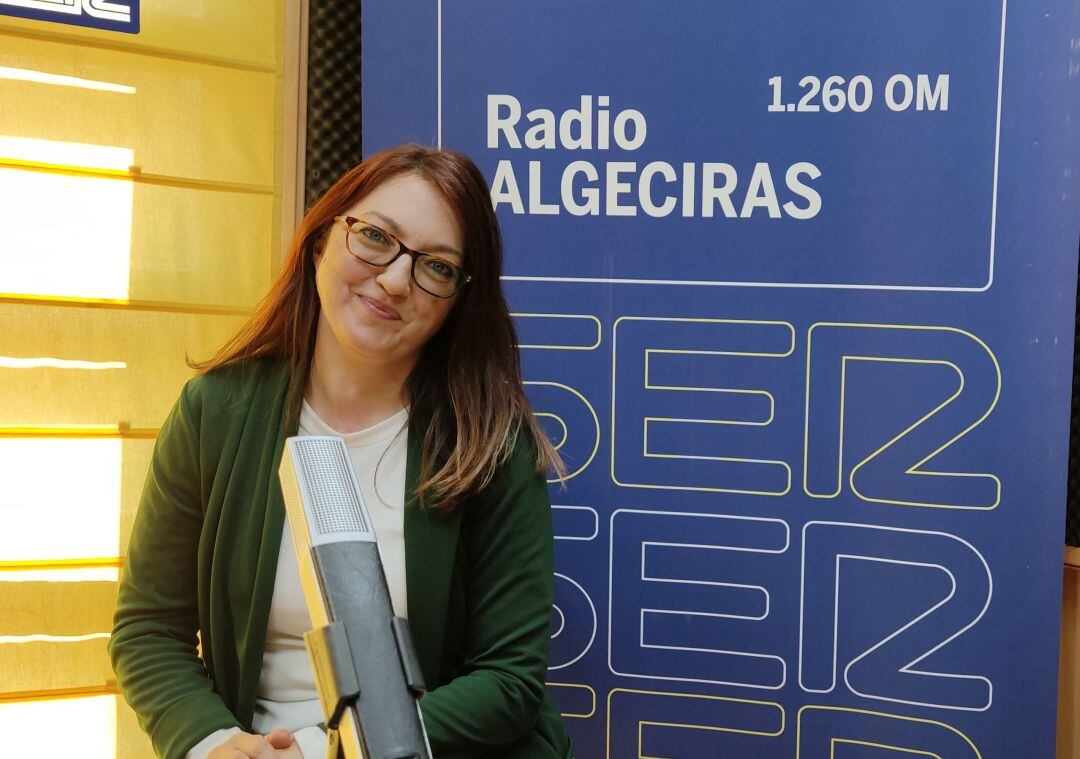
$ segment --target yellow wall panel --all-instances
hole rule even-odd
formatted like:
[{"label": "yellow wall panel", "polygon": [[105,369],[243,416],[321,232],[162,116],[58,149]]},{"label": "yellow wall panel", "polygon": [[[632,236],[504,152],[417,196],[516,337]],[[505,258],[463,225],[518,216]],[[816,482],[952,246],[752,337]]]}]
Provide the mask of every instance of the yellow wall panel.
[{"label": "yellow wall panel", "polygon": [[122,441],[118,438],[34,438],[2,437],[0,441],[0,521],[5,526],[0,532],[0,555],[8,562],[87,558],[113,558],[118,555],[122,464]]},{"label": "yellow wall panel", "polygon": [[269,195],[227,192],[208,192],[191,189],[135,183],[129,299],[243,307],[252,307],[268,289],[272,272],[272,245],[275,198]]},{"label": "yellow wall panel", "polygon": [[[122,562],[158,430],[185,381],[193,374],[184,357],[206,358],[233,333],[268,287],[278,256],[283,174],[293,154],[285,155],[287,92],[295,93],[295,71],[285,66],[286,36],[298,45],[297,13],[288,28],[282,0],[157,0],[141,4],[141,34],[129,35],[0,16],[0,198],[0,395],[0,730],[0,756],[35,756],[42,736],[63,724],[62,735],[49,735],[51,752],[105,759],[149,759],[154,755],[131,710],[118,696],[106,649]],[[62,460],[67,479],[53,476]],[[4,700],[4,693],[36,698]]]},{"label": "yellow wall panel", "polygon": [[[12,573],[0,572],[0,607],[6,611],[0,618],[0,641],[15,636],[48,635],[53,636],[82,636],[98,633],[108,633],[112,626],[112,615],[117,596],[117,582],[13,582],[8,580]],[[0,643],[0,645],[11,645],[15,652],[22,643]]]},{"label": "yellow wall panel", "polygon": [[115,759],[155,759],[155,755],[148,737],[138,725],[137,717],[134,712],[127,704],[122,697],[117,697],[116,702],[117,739]]},{"label": "yellow wall panel", "polygon": [[0,670],[3,674],[3,692],[17,692],[82,688],[102,688],[114,678],[107,652],[107,638],[96,638],[71,642],[50,642],[0,643]]},{"label": "yellow wall panel", "polygon": [[[93,513],[93,518],[101,522],[100,529],[112,531],[113,549],[75,556],[55,539],[45,544],[53,547],[48,556],[36,557],[36,560],[107,559],[119,559],[126,555],[128,543],[156,439],[150,438],[106,439],[105,442],[119,444],[121,452],[119,514],[111,507]],[[12,594],[28,592],[18,588],[34,586],[46,594],[84,592],[70,582],[88,585],[97,580],[118,580],[118,570],[110,567],[85,569],[26,569],[15,571],[0,569],[0,610],[28,611],[30,607],[16,600]],[[28,632],[13,632],[16,621],[14,615],[6,620],[12,624],[5,625],[0,614],[0,635],[29,634]],[[9,553],[0,552],[0,561],[10,562],[25,561],[25,551],[14,550]],[[43,439],[8,438],[0,437],[0,448],[6,443],[37,442]],[[95,438],[74,438],[75,443],[95,443]],[[14,499],[5,491],[0,500],[9,503]],[[80,499],[81,506],[86,509],[86,500]],[[10,528],[11,522],[6,520],[5,525]]]},{"label": "yellow wall panel", "polygon": [[0,196],[7,199],[0,210],[0,293],[251,307],[269,287],[275,200],[272,195],[240,192],[209,191],[104,178],[0,168]]},{"label": "yellow wall panel", "polygon": [[156,439],[124,439],[123,444],[123,462],[122,469],[120,519],[118,527],[119,533],[119,556],[125,556],[131,531]]},{"label": "yellow wall panel", "polygon": [[113,694],[90,697],[7,703],[0,703],[0,733],[3,737],[4,757],[79,757],[83,759],[113,759],[116,751],[116,698]]},{"label": "yellow wall panel", "polygon": [[274,187],[276,74],[138,55],[0,35],[0,66],[100,81],[132,88],[135,92],[115,92],[0,78],[0,135],[129,148],[134,151],[134,165],[147,174],[266,187]]},{"label": "yellow wall panel", "polygon": [[[108,179],[0,168],[0,243],[0,288],[9,293],[53,294],[63,296],[127,299],[129,291],[130,249],[133,183]],[[0,154],[5,145],[0,140]]]},{"label": "yellow wall panel", "polygon": [[[241,317],[123,309],[0,303],[0,387],[4,387],[4,401],[0,405],[0,427],[54,425],[124,425],[138,429],[159,427],[170,409],[186,379],[192,375],[185,363],[185,353],[203,359],[230,336],[240,324]],[[3,357],[42,357],[100,363],[104,368],[5,367]]]},{"label": "yellow wall panel", "polygon": [[245,62],[273,68],[277,60],[275,41],[280,34],[278,18],[280,3],[269,3],[262,0],[155,0],[141,3],[141,27],[138,35],[121,34],[70,25],[0,16],[0,32],[57,36],[77,42],[106,44],[111,47],[141,51],[170,51],[180,54],[202,55]]}]

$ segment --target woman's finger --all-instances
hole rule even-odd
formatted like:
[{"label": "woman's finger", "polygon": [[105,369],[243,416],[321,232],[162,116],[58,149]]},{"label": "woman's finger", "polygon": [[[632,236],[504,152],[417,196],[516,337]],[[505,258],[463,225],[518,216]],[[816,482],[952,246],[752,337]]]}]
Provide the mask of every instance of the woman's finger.
[{"label": "woman's finger", "polygon": [[279,728],[271,731],[265,736],[269,744],[277,749],[285,749],[292,745],[293,739],[292,733],[288,730],[283,728]]},{"label": "woman's finger", "polygon": [[277,751],[263,736],[246,733],[239,733],[230,737],[226,744],[242,752],[241,756],[253,759],[276,759]]}]

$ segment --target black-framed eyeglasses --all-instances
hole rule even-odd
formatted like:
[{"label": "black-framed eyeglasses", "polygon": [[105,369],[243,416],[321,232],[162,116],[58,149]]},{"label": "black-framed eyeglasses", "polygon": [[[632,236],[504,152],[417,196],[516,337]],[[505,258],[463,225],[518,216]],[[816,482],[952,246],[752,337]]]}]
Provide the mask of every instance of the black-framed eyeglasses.
[{"label": "black-framed eyeglasses", "polygon": [[412,257],[412,278],[421,289],[435,297],[450,298],[457,294],[471,279],[471,275],[455,264],[439,256],[410,249],[392,234],[369,222],[350,216],[335,216],[333,220],[344,222],[346,226],[345,245],[347,252],[356,259],[373,266],[387,267],[406,253]]}]

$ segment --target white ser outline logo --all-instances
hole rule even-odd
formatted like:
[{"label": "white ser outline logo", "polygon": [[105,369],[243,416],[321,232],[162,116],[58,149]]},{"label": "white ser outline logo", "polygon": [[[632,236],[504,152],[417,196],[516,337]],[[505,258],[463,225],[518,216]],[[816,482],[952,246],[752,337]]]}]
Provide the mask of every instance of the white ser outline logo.
[{"label": "white ser outline logo", "polygon": [[99,19],[127,23],[131,22],[131,10],[129,5],[105,0],[0,0],[0,5],[4,5],[60,14],[79,15],[85,14]]}]

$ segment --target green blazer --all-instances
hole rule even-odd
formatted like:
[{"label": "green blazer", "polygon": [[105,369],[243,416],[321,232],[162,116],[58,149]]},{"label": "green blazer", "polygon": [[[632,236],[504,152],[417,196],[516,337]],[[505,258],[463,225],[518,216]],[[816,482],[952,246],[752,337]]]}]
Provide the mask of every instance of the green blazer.
[{"label": "green blazer", "polygon": [[[285,514],[277,471],[285,438],[297,433],[299,418],[289,402],[297,393],[284,362],[257,360],[189,380],[160,432],[131,535],[109,649],[118,682],[159,756],[176,759],[213,730],[234,726],[251,729]],[[429,692],[420,705],[435,758],[564,759],[572,754],[559,714],[544,687],[553,595],[552,526],[546,483],[533,469],[533,449],[524,436],[493,485],[447,515],[436,509],[418,509],[414,497],[419,467],[418,422],[409,427],[404,528],[410,626]]]}]

